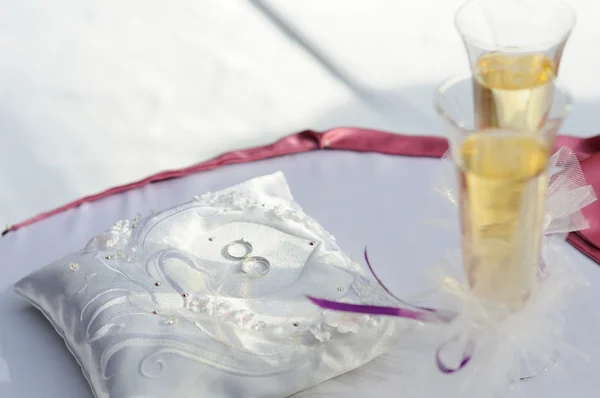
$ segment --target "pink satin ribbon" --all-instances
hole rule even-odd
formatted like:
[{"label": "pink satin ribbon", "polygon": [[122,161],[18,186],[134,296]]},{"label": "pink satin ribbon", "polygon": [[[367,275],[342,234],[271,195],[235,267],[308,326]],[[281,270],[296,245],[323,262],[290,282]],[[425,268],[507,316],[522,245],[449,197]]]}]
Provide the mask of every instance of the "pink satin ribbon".
[{"label": "pink satin ribbon", "polygon": [[[112,188],[100,193],[82,198],[9,227],[4,231],[3,235],[78,206],[84,203],[91,202],[155,182],[182,177],[193,173],[215,169],[224,165],[250,162],[285,155],[323,149],[346,150],[360,152],[375,152],[389,155],[423,157],[441,157],[448,148],[447,140],[441,137],[408,135],[402,135],[369,129],[353,128],[337,128],[324,132],[306,131],[285,137],[272,144],[265,146],[229,152],[205,162],[181,169],[162,172],[132,183]],[[557,138],[555,147],[569,146],[577,155],[586,179],[594,188],[598,197],[600,197],[600,135],[584,139],[567,136],[561,136]],[[570,234],[567,239],[572,245],[595,261],[600,263],[600,200],[584,209],[584,213],[590,224],[590,229]]]}]

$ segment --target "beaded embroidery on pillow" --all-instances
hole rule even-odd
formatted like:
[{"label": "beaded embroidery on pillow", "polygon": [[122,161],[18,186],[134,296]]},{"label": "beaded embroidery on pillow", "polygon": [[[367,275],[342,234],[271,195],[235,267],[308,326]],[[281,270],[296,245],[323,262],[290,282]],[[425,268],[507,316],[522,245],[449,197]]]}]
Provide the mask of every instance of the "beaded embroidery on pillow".
[{"label": "beaded embroidery on pillow", "polygon": [[110,229],[93,238],[85,248],[35,272],[17,283],[16,290],[44,313],[63,338],[82,368],[97,398],[222,397],[285,397],[360,366],[393,347],[401,321],[370,316],[322,311],[305,298],[310,295],[358,303],[386,302],[386,296],[336,244],[335,239],[293,201],[282,173],[258,178],[214,194],[206,194],[168,210],[145,217],[119,221]]}]

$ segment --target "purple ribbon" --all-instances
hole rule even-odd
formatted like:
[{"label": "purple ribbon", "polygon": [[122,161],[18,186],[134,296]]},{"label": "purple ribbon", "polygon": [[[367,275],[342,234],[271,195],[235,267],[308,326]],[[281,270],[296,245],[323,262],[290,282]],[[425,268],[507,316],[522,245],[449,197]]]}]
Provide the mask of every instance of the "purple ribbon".
[{"label": "purple ribbon", "polygon": [[443,348],[456,341],[459,338],[455,338],[441,345],[436,351],[436,365],[440,371],[446,374],[451,374],[456,372],[462,369],[468,364],[472,357],[475,348],[475,344],[473,340],[468,340],[466,344],[465,350],[463,352],[463,356],[458,366],[459,367],[452,368],[445,365],[441,359],[441,352]]},{"label": "purple ribbon", "polygon": [[[330,310],[375,315],[393,316],[431,323],[444,324],[449,323],[459,314],[453,311],[439,310],[427,307],[417,306],[403,300],[392,293],[383,283],[376,274],[369,260],[366,247],[364,255],[367,265],[371,273],[380,286],[394,299],[403,305],[411,308],[345,303],[307,296],[313,303],[321,308]],[[456,340],[456,338],[440,346],[436,351],[436,363],[440,371],[447,374],[453,373],[465,367],[471,359],[475,346],[473,340],[468,341],[464,351],[462,359],[457,368],[452,368],[445,365],[441,358],[441,350]]]},{"label": "purple ribbon", "polygon": [[395,307],[353,304],[347,303],[343,303],[307,296],[313,303],[322,308],[337,311],[349,312],[374,315],[383,315],[401,317],[425,322],[438,323],[448,323],[430,312],[426,312],[414,310]]}]

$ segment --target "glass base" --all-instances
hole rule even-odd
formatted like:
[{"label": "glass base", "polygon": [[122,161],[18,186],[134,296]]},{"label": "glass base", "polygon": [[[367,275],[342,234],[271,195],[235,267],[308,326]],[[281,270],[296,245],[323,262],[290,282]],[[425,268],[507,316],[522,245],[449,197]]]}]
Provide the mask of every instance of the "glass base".
[{"label": "glass base", "polygon": [[518,381],[527,381],[532,379],[546,372],[556,365],[559,358],[559,353],[556,349],[552,354],[548,361],[533,361],[529,359],[523,359],[522,362],[521,370]]}]

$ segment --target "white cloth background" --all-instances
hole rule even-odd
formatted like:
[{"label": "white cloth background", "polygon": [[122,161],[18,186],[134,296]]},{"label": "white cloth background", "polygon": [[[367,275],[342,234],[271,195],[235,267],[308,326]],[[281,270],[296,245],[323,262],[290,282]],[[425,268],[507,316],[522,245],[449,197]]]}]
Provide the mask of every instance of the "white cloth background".
[{"label": "white cloth background", "polygon": [[[185,166],[236,148],[265,144],[281,136],[307,128],[324,129],[337,126],[363,126],[417,134],[440,134],[440,128],[431,106],[432,91],[444,77],[467,70],[466,58],[451,17],[461,0],[335,0],[327,1],[237,0],[223,1],[97,0],[85,2],[74,0],[0,0],[0,224],[12,223],[86,195],[166,169]],[[599,57],[595,51],[600,33],[600,4],[593,0],[570,0],[578,14],[578,23],[565,54],[562,76],[575,95],[576,107],[562,131],[585,136],[596,133],[593,115],[600,102]]]}]

